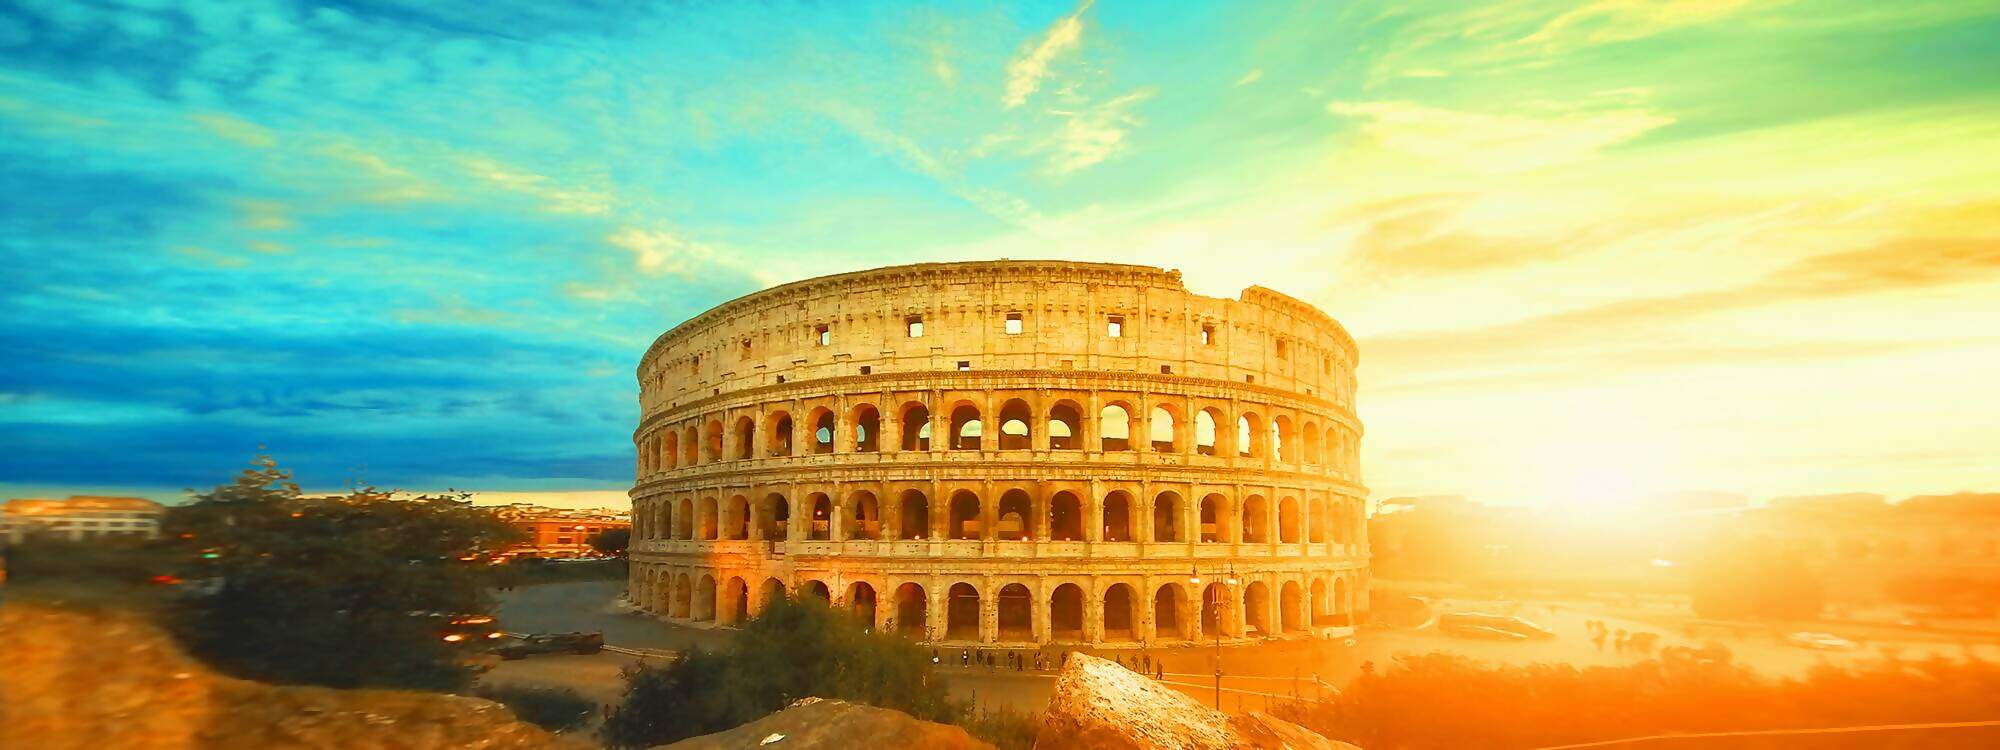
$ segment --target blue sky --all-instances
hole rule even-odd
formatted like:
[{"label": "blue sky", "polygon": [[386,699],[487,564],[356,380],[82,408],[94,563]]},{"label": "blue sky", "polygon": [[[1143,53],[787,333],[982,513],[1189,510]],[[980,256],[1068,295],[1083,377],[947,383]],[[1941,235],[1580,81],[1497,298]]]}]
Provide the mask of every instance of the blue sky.
[{"label": "blue sky", "polygon": [[1121,261],[1181,268],[1196,291],[1225,295],[1261,283],[1321,304],[1361,338],[1366,470],[1379,495],[1451,491],[1516,503],[1682,489],[1909,492],[1991,488],[1999,439],[1988,383],[1999,372],[2000,191],[2000,9],[1982,2],[1820,2],[1172,3],[865,4],[853,3],[347,3],[35,1],[0,6],[0,306],[0,490],[13,495],[115,490],[165,496],[218,483],[262,449],[296,469],[306,484],[615,494],[631,478],[636,359],[655,334],[720,301],[785,280],[893,263],[1003,257]]}]

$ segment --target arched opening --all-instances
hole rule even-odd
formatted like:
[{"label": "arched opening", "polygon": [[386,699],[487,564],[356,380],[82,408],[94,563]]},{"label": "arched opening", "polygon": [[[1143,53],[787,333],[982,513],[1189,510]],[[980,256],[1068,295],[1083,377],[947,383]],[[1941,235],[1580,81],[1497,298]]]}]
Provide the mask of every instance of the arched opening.
[{"label": "arched opening", "polygon": [[1316,498],[1310,503],[1308,516],[1309,542],[1316,544],[1323,544],[1327,542],[1327,521],[1328,507],[1326,501],[1322,498]]},{"label": "arched opening", "polygon": [[664,462],[664,468],[672,469],[676,467],[680,457],[680,441],[677,432],[670,430],[665,434],[662,455]]},{"label": "arched opening", "polygon": [[694,505],[692,500],[684,498],[678,503],[678,510],[675,516],[674,538],[688,540],[693,539],[695,527],[694,520]]},{"label": "arched opening", "polygon": [[1103,502],[1101,542],[1124,542],[1133,540],[1130,495],[1119,489],[1108,494]]},{"label": "arched opening", "polygon": [[1283,632],[1295,632],[1304,628],[1301,619],[1301,598],[1300,587],[1296,581],[1286,581],[1281,587],[1279,604],[1280,608],[1280,626]]},{"label": "arched opening", "polygon": [[920,540],[929,537],[929,509],[927,497],[920,491],[912,489],[903,491],[900,499],[899,520],[900,538],[906,540]]},{"label": "arched opening", "polygon": [[926,638],[928,600],[924,589],[916,583],[904,583],[897,588],[895,593],[896,611],[895,631],[905,636],[918,639]]},{"label": "arched opening", "polygon": [[1352,624],[1351,613],[1351,604],[1348,598],[1348,590],[1345,578],[1336,577],[1334,586],[1333,603],[1333,620],[1334,624],[1343,626]]},{"label": "arched opening", "polygon": [[1212,493],[1203,497],[1199,508],[1200,518],[1200,534],[1199,541],[1209,543],[1219,543],[1231,541],[1228,532],[1230,515],[1226,498],[1218,493]]},{"label": "arched opening", "polygon": [[880,450],[879,436],[881,424],[880,412],[872,405],[864,404],[853,409],[852,419],[854,426],[854,449],[858,452],[875,452]]},{"label": "arched opening", "polygon": [[1178,542],[1185,541],[1181,530],[1182,502],[1181,498],[1176,492],[1166,491],[1158,494],[1153,502],[1152,517],[1153,542]]},{"label": "arched opening", "polygon": [[697,579],[695,586],[692,619],[699,621],[711,621],[715,619],[716,613],[716,606],[717,583],[711,575],[703,574]]},{"label": "arched opening", "polygon": [[899,423],[901,435],[901,450],[910,451],[930,451],[930,415],[926,406],[916,401],[904,405]]},{"label": "arched opening", "polygon": [[761,584],[759,596],[759,611],[762,612],[786,596],[785,584],[778,578],[772,577],[767,579]]},{"label": "arched opening", "polygon": [[712,497],[700,499],[699,506],[700,540],[717,540],[719,535],[718,504],[716,499]]},{"label": "arched opening", "polygon": [[678,575],[674,588],[673,599],[670,616],[683,619],[690,618],[692,611],[692,601],[693,583],[691,577],[685,573]]},{"label": "arched opening", "polygon": [[833,510],[830,498],[823,493],[812,493],[807,500],[810,510],[808,517],[808,530],[807,539],[812,540],[829,540],[831,536],[831,519]]},{"label": "arched opening", "polygon": [[873,587],[865,582],[855,582],[849,586],[846,599],[850,613],[867,629],[872,629],[877,617],[876,593]]},{"label": "arched opening", "polygon": [[1298,543],[1300,539],[1299,503],[1295,498],[1288,496],[1281,499],[1279,503],[1278,529],[1280,542],[1288,544]]},{"label": "arched opening", "polygon": [[813,411],[813,453],[818,454],[829,454],[835,452],[836,418],[831,411],[822,408]]},{"label": "arched opening", "polygon": [[968,583],[956,583],[948,589],[947,606],[946,640],[979,640],[980,596],[975,587]]},{"label": "arched opening", "polygon": [[1218,455],[1218,426],[1220,418],[1220,411],[1211,408],[1202,410],[1196,414],[1194,440],[1197,455],[1212,456]]},{"label": "arched opening", "polygon": [[810,580],[803,587],[804,595],[802,601],[815,603],[825,606],[831,606],[831,593],[827,584],[819,580]]},{"label": "arched opening", "polygon": [[1083,593],[1080,587],[1072,583],[1063,583],[1051,593],[1050,605],[1051,639],[1060,642],[1079,642],[1083,640]]},{"label": "arched opening", "polygon": [[1327,587],[1324,578],[1316,578],[1312,581],[1310,590],[1311,622],[1317,626],[1331,625],[1331,611],[1329,605]]},{"label": "arched opening", "polygon": [[1033,641],[1032,607],[1034,597],[1025,585],[1018,583],[1003,586],[997,597],[998,639],[1004,641]]},{"label": "arched opening", "polygon": [[949,503],[950,539],[982,539],[985,531],[979,499],[973,492],[962,490],[953,494]]},{"label": "arched opening", "polygon": [[749,594],[746,583],[741,577],[731,577],[725,585],[723,601],[727,603],[727,611],[725,624],[741,624],[749,619]]},{"label": "arched opening", "polygon": [[1183,589],[1178,583],[1167,583],[1158,588],[1153,599],[1154,626],[1156,638],[1161,639],[1176,637],[1184,639],[1193,637],[1186,629],[1188,622],[1181,611],[1184,600]]},{"label": "arched opening", "polygon": [[1072,450],[1080,448],[1081,425],[1080,410],[1074,402],[1062,401],[1051,407],[1049,414],[1048,431],[1050,438],[1050,448],[1057,450]]},{"label": "arched opening", "polygon": [[1122,451],[1131,450],[1130,437],[1130,418],[1128,410],[1122,405],[1114,403],[1104,406],[1101,411],[1099,427],[1100,447],[1101,451]]},{"label": "arched opening", "polygon": [[950,431],[953,441],[952,450],[980,450],[983,430],[979,409],[971,404],[961,404],[950,413]]},{"label": "arched opening", "polygon": [[876,496],[872,492],[860,491],[849,496],[842,534],[842,539],[857,539],[874,540],[880,538],[881,518],[879,506]]},{"label": "arched opening", "polygon": [[1012,489],[1003,494],[998,506],[994,532],[995,538],[1001,540],[1029,540],[1031,536],[1028,519],[1032,518],[1032,500],[1026,491],[1019,489]]},{"label": "arched opening", "polygon": [[1245,604],[1246,620],[1251,636],[1266,636],[1274,634],[1269,620],[1270,596],[1268,585],[1261,581],[1250,582],[1245,591]]},{"label": "arched opening", "polygon": [[734,459],[747,459],[755,457],[755,440],[756,434],[754,420],[748,416],[743,416],[736,421],[734,431]]},{"label": "arched opening", "polygon": [[789,519],[789,502],[783,495],[778,493],[771,493],[766,495],[763,501],[763,511],[760,515],[763,540],[781,541],[786,539]]},{"label": "arched opening", "polygon": [[1309,421],[1303,424],[1300,430],[1304,461],[1309,464],[1320,465],[1325,464],[1319,428],[1316,423]]},{"label": "arched opening", "polygon": [[700,440],[698,428],[691,425],[686,428],[682,444],[683,456],[681,464],[685,466],[695,466],[699,461]]},{"label": "arched opening", "polygon": [[1020,399],[1011,399],[1004,404],[999,412],[1000,432],[998,443],[999,450],[1027,450],[1033,447],[1031,428],[1033,414],[1028,404]]},{"label": "arched opening", "polygon": [[1176,418],[1174,412],[1163,406],[1154,406],[1149,413],[1149,439],[1153,451],[1167,453],[1176,452]]},{"label": "arched opening", "polygon": [[1239,417],[1237,424],[1237,433],[1235,443],[1238,457],[1250,457],[1262,455],[1264,435],[1260,430],[1261,422],[1254,413],[1245,413]]},{"label": "arched opening", "polygon": [[745,540],[749,539],[750,519],[750,506],[747,498],[741,495],[731,496],[728,502],[726,518],[726,538],[732,540]]},{"label": "arched opening", "polygon": [[1084,540],[1083,529],[1083,515],[1080,499],[1072,492],[1062,491],[1055,494],[1050,500],[1049,519],[1050,539],[1054,541],[1080,541]]},{"label": "arched opening", "polygon": [[793,444],[794,423],[788,412],[779,411],[766,418],[770,426],[767,439],[767,450],[771,456],[790,456],[794,454]]},{"label": "arched opening", "polygon": [[1292,422],[1287,416],[1279,415],[1273,419],[1271,433],[1276,448],[1275,453],[1280,461],[1287,463],[1294,463],[1298,462],[1296,433]]},{"label": "arched opening", "polygon": [[1233,607],[1233,601],[1230,595],[1231,589],[1224,581],[1216,581],[1208,584],[1203,588],[1200,618],[1202,631],[1207,634],[1226,635],[1235,635],[1221,625],[1228,620],[1226,615]]},{"label": "arched opening", "polygon": [[1241,525],[1243,541],[1251,543],[1270,543],[1268,502],[1261,495],[1251,495],[1244,501]]},{"label": "arched opening", "polygon": [[1107,641],[1127,641],[1135,639],[1135,624],[1138,619],[1134,604],[1134,596],[1131,587],[1124,583],[1115,583],[1106,589],[1103,600],[1103,638]]}]

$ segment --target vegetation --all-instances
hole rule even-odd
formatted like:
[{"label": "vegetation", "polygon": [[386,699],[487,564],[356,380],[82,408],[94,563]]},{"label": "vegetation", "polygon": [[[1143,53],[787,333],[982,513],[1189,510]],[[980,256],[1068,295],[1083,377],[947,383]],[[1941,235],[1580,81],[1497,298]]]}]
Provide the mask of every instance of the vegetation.
[{"label": "vegetation", "polygon": [[553,732],[563,732],[580,728],[587,724],[596,707],[592,702],[573,690],[562,688],[544,688],[505,685],[481,687],[475,695],[506,705],[518,718]]},{"label": "vegetation", "polygon": [[1000,750],[1031,750],[1040,724],[1040,715],[1019,711],[1007,706],[979,711],[969,711],[959,719],[959,724],[975,737],[996,746]]},{"label": "vegetation", "polygon": [[438,616],[489,612],[487,565],[460,560],[502,548],[515,534],[509,526],[457,496],[400,497],[368,488],[333,497],[307,497],[270,458],[261,458],[232,483],[195,496],[192,503],[172,509],[165,520],[163,554],[188,582],[189,595],[174,607],[171,625],[192,652],[224,672],[260,681],[344,687],[385,687],[444,690],[460,688],[473,676],[452,645],[440,639]]},{"label": "vegetation", "polygon": [[1693,583],[1693,609],[1698,616],[1719,619],[1766,618],[1771,619],[1808,619],[1816,617],[1823,607],[1823,587],[1817,576],[1795,557],[1767,546],[1750,544],[1734,539],[1717,539],[1697,562]]},{"label": "vegetation", "polygon": [[599,560],[569,560],[555,561],[536,558],[516,558],[501,566],[495,566],[496,584],[502,586],[532,585],[546,583],[589,581],[624,581],[628,576],[628,562],[622,558]]},{"label": "vegetation", "polygon": [[799,698],[811,696],[845,700],[898,710],[927,721],[954,722],[966,717],[965,707],[948,700],[943,682],[933,673],[926,652],[896,636],[868,632],[855,620],[819,602],[778,602],[744,626],[722,653],[693,652],[673,665],[642,667],[628,673],[624,703],[608,711],[602,731],[603,740],[613,748],[648,747],[731,728],[781,709]]},{"label": "vegetation", "polygon": [[622,556],[626,554],[630,541],[631,533],[629,528],[613,528],[592,535],[588,541],[591,547],[600,553],[606,555]]},{"label": "vegetation", "polygon": [[[1274,707],[1273,713],[1331,737],[1374,750],[1429,750],[1435,748],[1530,748],[1667,733],[1823,727],[1989,719],[2000,715],[2000,665],[1984,662],[1883,660],[1850,670],[1822,666],[1800,680],[1768,680],[1730,663],[1725,651],[1681,652],[1664,659],[1629,666],[1580,669],[1569,665],[1490,667],[1447,653],[1400,657],[1392,668],[1361,676],[1343,693],[1315,702]],[[1814,736],[1810,745],[1788,736],[1733,741],[1730,748],[1871,748],[1975,746],[2000,734],[1974,734],[1986,730],[1939,730],[1959,733],[1883,732]]]}]

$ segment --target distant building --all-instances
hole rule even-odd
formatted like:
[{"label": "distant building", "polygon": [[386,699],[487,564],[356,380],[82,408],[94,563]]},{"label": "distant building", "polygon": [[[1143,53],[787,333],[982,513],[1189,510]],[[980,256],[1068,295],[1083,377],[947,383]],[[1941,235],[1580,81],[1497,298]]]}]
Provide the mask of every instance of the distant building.
[{"label": "distant building", "polygon": [[157,538],[165,507],[148,499],[131,497],[73,496],[65,500],[39,499],[10,499],[0,509],[0,541],[18,543],[33,534],[76,540],[111,537]]},{"label": "distant building", "polygon": [[592,538],[606,531],[617,529],[630,529],[629,514],[613,509],[559,509],[524,503],[515,503],[494,508],[496,515],[524,532],[525,540],[504,552],[505,557],[561,558],[591,557],[600,554],[589,544]]}]

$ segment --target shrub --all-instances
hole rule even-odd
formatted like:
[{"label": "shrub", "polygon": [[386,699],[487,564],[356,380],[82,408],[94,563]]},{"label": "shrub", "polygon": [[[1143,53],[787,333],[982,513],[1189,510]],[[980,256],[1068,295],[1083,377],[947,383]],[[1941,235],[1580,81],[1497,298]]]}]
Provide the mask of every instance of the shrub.
[{"label": "shrub", "polygon": [[480,697],[506,705],[520,719],[554,732],[561,732],[580,728],[586,724],[595,710],[594,704],[573,690],[562,688],[540,688],[521,686],[500,685],[480,688],[475,694]]}]

